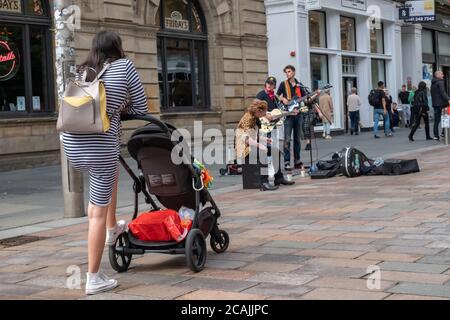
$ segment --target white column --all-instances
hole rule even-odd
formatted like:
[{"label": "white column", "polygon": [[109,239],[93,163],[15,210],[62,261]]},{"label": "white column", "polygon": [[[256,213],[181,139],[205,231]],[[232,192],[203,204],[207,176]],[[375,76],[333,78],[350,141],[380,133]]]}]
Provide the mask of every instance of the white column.
[{"label": "white column", "polygon": [[311,80],[310,59],[309,22],[308,13],[309,12],[305,11],[304,5],[297,4],[296,23],[296,27],[297,61],[297,79],[310,88],[312,85]]},{"label": "white column", "polygon": [[[297,52],[298,48],[297,42],[298,36],[297,18],[295,13],[297,0],[279,2],[279,0],[265,0],[267,24],[267,32],[268,42],[267,46],[268,52],[268,56],[269,74],[275,76],[279,83],[285,79],[285,75],[283,73],[283,69],[286,65],[291,64],[298,68],[298,58],[301,57],[299,52]],[[297,57],[291,57],[290,52],[295,52]],[[304,30],[306,34],[308,32]]]},{"label": "white column", "polygon": [[413,86],[417,86],[422,79],[422,52],[421,25],[411,25],[402,27],[402,48],[403,52],[402,56],[403,60],[403,82],[406,83],[407,79],[411,78]]},{"label": "white column", "polygon": [[372,88],[371,81],[371,60],[369,57],[357,58],[357,70],[358,78],[357,82],[358,90],[358,94],[361,100],[360,119],[363,126],[367,128],[373,126],[373,107],[369,105],[368,101],[368,97],[369,93]]}]

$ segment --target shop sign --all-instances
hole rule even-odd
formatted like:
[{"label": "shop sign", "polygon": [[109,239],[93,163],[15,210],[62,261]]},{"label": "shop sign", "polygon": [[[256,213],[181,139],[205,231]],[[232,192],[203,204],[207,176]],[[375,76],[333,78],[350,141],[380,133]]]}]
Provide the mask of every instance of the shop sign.
[{"label": "shop sign", "polygon": [[305,9],[306,11],[313,10],[320,10],[321,8],[321,0],[306,0],[305,5]]},{"label": "shop sign", "polygon": [[189,31],[189,21],[182,18],[182,14],[178,11],[173,11],[171,14],[170,18],[165,18],[165,27],[169,29],[171,29],[183,31]]},{"label": "shop sign", "polygon": [[19,68],[20,57],[18,51],[13,44],[6,41],[0,41],[0,81],[5,81],[10,79],[15,76]]},{"label": "shop sign", "polygon": [[366,0],[340,0],[342,1],[341,3],[343,7],[349,7],[355,9],[366,11],[367,7],[367,3]]},{"label": "shop sign", "polygon": [[412,1],[406,1],[404,5],[399,8],[399,19],[403,20],[410,23],[420,23],[436,21],[435,8],[435,4],[434,0],[416,0]]},{"label": "shop sign", "polygon": [[20,13],[22,12],[21,7],[21,0],[0,0],[0,11],[3,12]]}]

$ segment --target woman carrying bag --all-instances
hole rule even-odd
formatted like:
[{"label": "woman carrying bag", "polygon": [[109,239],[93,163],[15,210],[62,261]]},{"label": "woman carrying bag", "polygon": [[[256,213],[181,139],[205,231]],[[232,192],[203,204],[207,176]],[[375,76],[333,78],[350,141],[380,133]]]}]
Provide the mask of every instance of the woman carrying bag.
[{"label": "woman carrying bag", "polygon": [[[95,294],[115,288],[118,284],[116,280],[110,279],[99,271],[102,256],[105,245],[113,245],[121,233],[125,231],[126,225],[125,221],[116,222],[116,211],[121,124],[120,117],[120,111],[128,97],[131,101],[127,107],[127,113],[141,115],[146,114],[148,109],[147,100],[143,86],[133,63],[125,57],[120,36],[116,32],[106,31],[101,31],[93,39],[91,49],[87,59],[80,67],[86,71],[86,81],[93,81],[99,75],[105,86],[107,114],[110,120],[110,129],[104,133],[63,133],[63,143],[65,154],[76,170],[89,172],[89,197],[88,216],[89,220],[88,243],[88,269],[86,285],[86,294]],[[105,72],[100,74],[105,67]]]}]

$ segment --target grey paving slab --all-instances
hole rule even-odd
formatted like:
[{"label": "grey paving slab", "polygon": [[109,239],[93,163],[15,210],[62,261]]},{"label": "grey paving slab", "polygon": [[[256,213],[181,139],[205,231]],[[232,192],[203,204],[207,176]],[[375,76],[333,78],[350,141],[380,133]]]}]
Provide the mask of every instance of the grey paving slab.
[{"label": "grey paving slab", "polygon": [[55,276],[51,276],[45,275],[47,276],[39,276],[19,283],[21,285],[40,287],[55,288],[67,289],[67,282],[68,278],[66,277]]},{"label": "grey paving slab", "polygon": [[206,264],[205,266],[209,268],[228,269],[235,269],[246,266],[249,263],[244,261],[228,260],[219,260],[215,259],[217,260],[207,260]]},{"label": "grey paving slab", "polygon": [[352,232],[375,232],[380,230],[384,228],[383,227],[369,226],[336,226],[329,229],[332,230],[337,231]]},{"label": "grey paving slab", "polygon": [[313,280],[318,277],[313,275],[308,275],[297,273],[275,273],[263,272],[249,278],[248,281],[251,281],[265,283],[269,283],[282,284],[287,285],[302,286]]},{"label": "grey paving slab", "polygon": [[35,277],[35,275],[29,274],[8,273],[7,273],[0,273],[0,284],[14,284],[31,279],[31,278]]},{"label": "grey paving slab", "polygon": [[293,255],[280,255],[270,254],[266,254],[254,259],[257,261],[270,262],[274,262],[292,264],[300,264],[310,259],[312,257]]},{"label": "grey paving slab", "polygon": [[279,296],[294,297],[298,298],[304,294],[312,290],[313,289],[301,286],[295,286],[283,284],[263,283],[257,285],[243,291],[241,292],[244,293],[255,294],[259,295],[268,296]]},{"label": "grey paving slab", "polygon": [[196,277],[196,278],[178,284],[177,287],[187,287],[199,289],[212,289],[224,291],[239,292],[249,288],[255,286],[255,283],[250,281],[240,281],[230,280],[224,281],[221,279],[216,279]]},{"label": "grey paving slab", "polygon": [[410,272],[427,273],[438,274],[442,273],[449,269],[450,267],[449,265],[430,264],[422,263],[415,263],[393,262],[383,262],[377,265],[383,270],[397,271]]},{"label": "grey paving slab", "polygon": [[46,290],[46,288],[27,285],[15,284],[0,284],[0,298],[1,300],[1,296],[12,297],[25,297]]},{"label": "grey paving slab", "polygon": [[426,256],[421,259],[416,261],[416,262],[421,263],[428,263],[433,264],[448,265],[450,268],[450,255],[437,255],[435,256]]},{"label": "grey paving slab", "polygon": [[416,295],[423,296],[441,297],[450,298],[450,286],[441,285],[433,284],[406,283],[401,283],[387,290],[387,292],[402,294]]},{"label": "grey paving slab", "polygon": [[290,241],[271,241],[265,244],[264,243],[264,247],[285,248],[306,249],[310,249],[319,247],[322,243],[314,242],[310,242]]},{"label": "grey paving slab", "polygon": [[365,252],[370,251],[378,251],[386,247],[385,245],[376,245],[370,244],[366,245],[352,244],[347,244],[327,243],[329,244],[325,244],[318,248],[319,249],[330,250],[334,250],[355,251],[361,251]]},{"label": "grey paving slab", "polygon": [[271,247],[258,247],[252,246],[254,247],[244,247],[236,249],[235,251],[238,252],[258,253],[263,254],[281,254],[279,255],[287,254],[291,254],[295,253],[299,250],[298,249]]},{"label": "grey paving slab", "polygon": [[444,249],[437,249],[422,247],[401,246],[389,246],[380,251],[383,251],[381,252],[398,253],[410,254],[427,255],[432,255],[437,254],[443,250]]}]

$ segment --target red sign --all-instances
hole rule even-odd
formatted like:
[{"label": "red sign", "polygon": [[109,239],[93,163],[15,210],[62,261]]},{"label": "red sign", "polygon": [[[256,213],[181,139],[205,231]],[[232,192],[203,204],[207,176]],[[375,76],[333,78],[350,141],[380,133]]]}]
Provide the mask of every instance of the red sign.
[{"label": "red sign", "polygon": [[5,41],[0,41],[0,81],[6,81],[14,77],[19,69],[19,54],[17,50],[14,45]]}]

